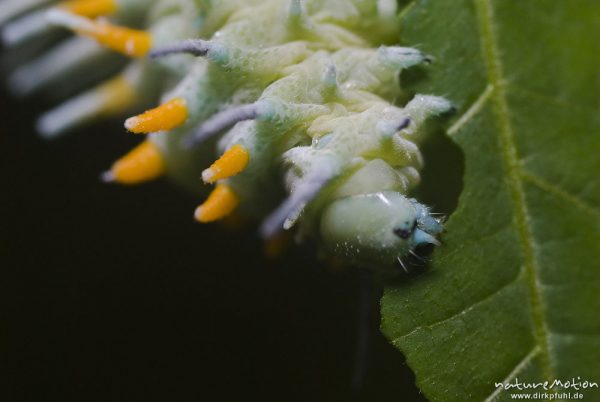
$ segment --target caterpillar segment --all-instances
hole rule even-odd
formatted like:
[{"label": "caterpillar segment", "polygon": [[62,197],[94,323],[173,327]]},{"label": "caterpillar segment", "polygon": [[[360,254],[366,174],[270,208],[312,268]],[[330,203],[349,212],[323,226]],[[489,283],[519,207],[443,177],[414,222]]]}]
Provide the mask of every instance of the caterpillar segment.
[{"label": "caterpillar segment", "polygon": [[[130,133],[146,135],[138,147],[118,160],[102,178],[110,183],[138,184],[164,176],[201,194],[209,193],[193,215],[201,223],[218,221],[235,212],[258,221],[260,234],[273,244],[293,229],[302,238],[314,238],[325,252],[337,260],[381,270],[396,270],[419,245],[438,244],[443,225],[426,207],[408,196],[419,182],[424,160],[419,148],[425,121],[453,109],[445,98],[418,94],[407,102],[397,103],[409,97],[401,88],[400,71],[433,62],[432,57],[412,48],[399,46],[398,5],[395,0],[179,0],[76,0],[67,2],[31,1],[31,6],[18,6],[10,0],[11,9],[0,12],[0,24],[6,21],[5,28],[43,12],[45,28],[60,26],[97,41],[87,43],[88,53],[101,52],[99,46],[132,58],[121,74],[57,107],[40,118],[38,129],[44,137],[54,138],[93,119],[133,112],[124,125]],[[9,78],[29,94],[47,82],[59,82],[71,64],[82,65],[89,56],[62,49],[71,61],[61,64],[58,47],[19,69]],[[28,79],[39,69],[42,79],[27,88]]]}]

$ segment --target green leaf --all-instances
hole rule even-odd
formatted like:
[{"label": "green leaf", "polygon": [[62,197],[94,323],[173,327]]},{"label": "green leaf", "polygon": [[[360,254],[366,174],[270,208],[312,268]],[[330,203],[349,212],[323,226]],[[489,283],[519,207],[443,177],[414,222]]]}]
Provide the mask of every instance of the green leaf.
[{"label": "green leaf", "polygon": [[[496,390],[495,382],[571,380],[600,381],[600,1],[596,0],[418,0],[409,4],[402,16],[403,42],[418,47],[435,56],[437,61],[414,86],[415,91],[445,95],[458,106],[458,114],[448,123],[447,132],[463,151],[465,164],[462,190],[457,209],[450,218],[442,245],[434,253],[430,268],[419,277],[387,286],[382,302],[382,329],[390,341],[404,353],[424,395],[433,401],[509,400],[512,391]],[[580,390],[587,401],[600,399],[600,390]]]}]

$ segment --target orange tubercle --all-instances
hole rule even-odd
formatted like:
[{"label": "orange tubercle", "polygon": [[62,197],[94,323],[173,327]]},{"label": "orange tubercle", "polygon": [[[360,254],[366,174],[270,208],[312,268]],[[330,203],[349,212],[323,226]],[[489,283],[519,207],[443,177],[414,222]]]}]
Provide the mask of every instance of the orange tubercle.
[{"label": "orange tubercle", "polygon": [[134,133],[143,134],[152,133],[162,131],[170,130],[180,126],[187,120],[188,115],[188,111],[185,100],[181,98],[176,98],[156,108],[147,111],[137,116],[127,119],[125,123],[125,128],[129,131]]},{"label": "orange tubercle", "polygon": [[152,40],[151,36],[148,32],[141,30],[137,30],[113,25],[103,21],[97,22],[91,22],[91,24],[77,31],[91,37],[106,47],[131,57],[141,57],[146,55],[149,51],[152,45]]},{"label": "orange tubercle", "polygon": [[130,84],[123,75],[120,75],[106,82],[99,88],[101,96],[105,99],[103,113],[107,115],[120,112],[134,104],[137,98],[136,88]]},{"label": "orange tubercle", "polygon": [[205,223],[216,221],[221,219],[229,215],[236,209],[239,204],[239,198],[229,186],[224,184],[219,184],[213,191],[205,202],[196,209],[195,214],[195,218],[198,222]]},{"label": "orange tubercle", "polygon": [[100,16],[111,15],[117,12],[118,7],[115,0],[71,0],[62,2],[58,6],[58,7],[74,14],[90,18],[94,18]]},{"label": "orange tubercle", "polygon": [[203,180],[207,183],[213,183],[219,180],[231,177],[243,171],[248,165],[250,156],[248,151],[242,145],[236,144],[228,150],[209,168],[202,173]]},{"label": "orange tubercle", "polygon": [[94,39],[104,46],[132,57],[138,57],[145,56],[149,51],[152,45],[152,39],[151,34],[145,31],[132,29],[113,25],[103,20],[96,21],[73,13],[61,8],[52,8],[46,14],[46,19],[54,25],[63,26],[72,30],[80,34],[88,36]]},{"label": "orange tubercle", "polygon": [[114,163],[110,171],[103,176],[104,181],[130,185],[137,184],[153,180],[163,175],[165,171],[165,166],[163,158],[155,144],[150,141],[144,141],[130,152]]}]

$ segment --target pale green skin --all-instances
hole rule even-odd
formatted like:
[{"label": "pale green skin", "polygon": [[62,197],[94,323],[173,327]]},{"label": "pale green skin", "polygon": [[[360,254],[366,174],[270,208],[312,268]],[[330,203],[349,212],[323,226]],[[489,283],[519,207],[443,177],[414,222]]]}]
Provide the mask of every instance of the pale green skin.
[{"label": "pale green skin", "polygon": [[325,206],[320,223],[320,233],[323,244],[335,254],[351,261],[355,264],[365,266],[377,270],[383,270],[392,267],[406,268],[401,259],[419,246],[437,242],[433,237],[443,230],[442,225],[430,216],[428,210],[414,200],[409,199],[395,191],[381,191],[377,192],[340,198]]},{"label": "pale green skin", "polygon": [[[351,263],[388,269],[420,243],[436,241],[426,237],[402,239],[393,232],[406,222],[427,222],[419,227],[435,236],[441,231],[424,207],[404,197],[418,183],[423,161],[417,145],[421,138],[421,127],[427,118],[449,111],[451,105],[442,98],[418,95],[404,107],[393,105],[402,95],[398,73],[403,69],[428,62],[428,57],[413,49],[383,46],[396,44],[400,29],[393,8],[395,1],[354,0],[305,0],[301,2],[277,0],[120,0],[121,12],[117,19],[145,12],[146,23],[153,34],[155,48],[181,39],[198,38],[210,40],[211,47],[206,56],[176,55],[153,61],[135,60],[139,73],[132,75],[132,82],[142,94],[152,93],[158,82],[164,94],[161,99],[185,98],[189,111],[188,122],[174,131],[150,135],[165,157],[168,177],[195,191],[210,189],[200,183],[200,173],[216,158],[212,141],[190,150],[184,147],[181,142],[196,131],[199,125],[219,111],[241,104],[256,103],[261,111],[255,120],[237,123],[217,141],[219,153],[236,144],[242,144],[251,154],[249,165],[243,173],[226,180],[243,201],[239,211],[260,220],[269,215],[287,192],[293,205],[287,220],[288,227],[297,222],[301,234],[319,239],[324,249]],[[315,196],[298,203],[316,175],[322,181]],[[381,205],[381,193],[394,201],[387,205]]]},{"label": "pale green skin", "polygon": [[[323,212],[320,225],[321,235],[324,245],[336,254],[351,258],[357,263],[378,266],[392,266],[398,263],[397,258],[405,255],[417,245],[412,239],[412,229],[415,225],[417,215],[413,205],[404,197],[395,191],[352,196],[339,199],[328,205]],[[396,229],[406,230],[411,233],[409,239],[404,239],[395,234]]]}]

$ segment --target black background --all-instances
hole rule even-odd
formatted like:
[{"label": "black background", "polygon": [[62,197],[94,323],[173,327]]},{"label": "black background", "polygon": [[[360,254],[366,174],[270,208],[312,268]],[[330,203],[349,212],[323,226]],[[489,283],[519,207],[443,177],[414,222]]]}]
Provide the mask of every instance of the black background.
[{"label": "black background", "polygon": [[318,262],[311,250],[295,248],[280,261],[270,262],[262,256],[262,246],[251,228],[240,231],[194,224],[192,214],[198,200],[162,181],[130,189],[100,184],[98,176],[113,160],[135,145],[138,139],[125,133],[120,122],[101,123],[51,143],[36,138],[32,125],[41,105],[13,101],[3,94],[0,98],[0,196],[1,354],[3,401],[343,401],[408,401],[421,399],[404,359],[373,327],[370,365],[365,386],[356,393],[351,388],[355,345],[360,276],[356,271],[337,272]]}]

